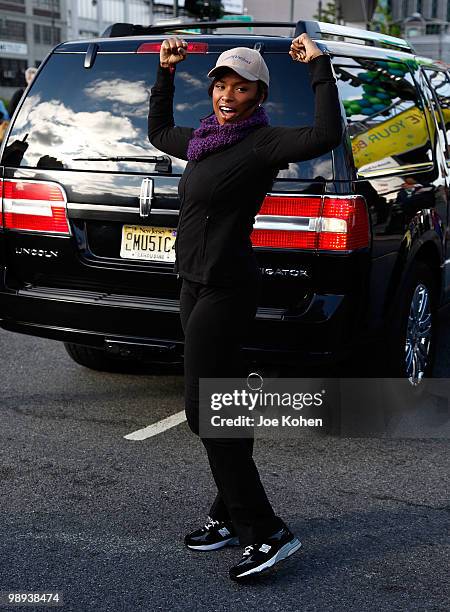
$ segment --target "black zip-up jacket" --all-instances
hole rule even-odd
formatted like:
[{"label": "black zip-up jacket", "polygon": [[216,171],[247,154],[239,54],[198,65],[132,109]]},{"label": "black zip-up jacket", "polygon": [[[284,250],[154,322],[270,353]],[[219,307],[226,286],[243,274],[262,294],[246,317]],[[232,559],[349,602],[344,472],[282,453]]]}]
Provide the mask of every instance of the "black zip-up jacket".
[{"label": "black zip-up jacket", "polygon": [[[315,97],[314,126],[293,128],[262,126],[258,127],[241,141],[209,155],[199,161],[189,161],[180,180],[178,188],[181,205],[175,248],[176,260],[174,271],[187,280],[222,286],[231,286],[243,283],[257,272],[257,264],[250,238],[256,215],[280,168],[289,163],[315,158],[329,151],[340,143],[342,136],[342,123],[337,90],[328,55],[320,55],[308,63]],[[170,70],[159,66],[156,81],[151,91],[148,121],[148,136],[151,143],[160,150],[175,157],[186,160],[187,148],[194,129],[186,127],[175,127],[173,115],[174,75]]]}]

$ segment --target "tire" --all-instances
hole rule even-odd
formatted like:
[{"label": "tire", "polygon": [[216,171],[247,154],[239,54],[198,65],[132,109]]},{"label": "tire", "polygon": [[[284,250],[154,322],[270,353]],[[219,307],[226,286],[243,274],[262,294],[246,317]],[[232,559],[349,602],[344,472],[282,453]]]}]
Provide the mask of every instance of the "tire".
[{"label": "tire", "polygon": [[392,309],[384,353],[384,358],[382,362],[386,364],[385,375],[390,377],[407,378],[413,386],[419,385],[423,377],[431,377],[434,365],[436,341],[438,288],[435,275],[427,264],[418,260],[409,271],[398,291],[398,295]]},{"label": "tire", "polygon": [[93,370],[105,372],[120,373],[129,373],[138,372],[144,369],[143,364],[136,360],[128,360],[112,357],[107,354],[105,350],[72,343],[64,343],[65,349],[74,362],[80,365]]},{"label": "tire", "polygon": [[[437,318],[438,284],[431,268],[425,262],[418,260],[410,269],[399,288],[389,316],[389,322],[379,348],[364,357],[367,372],[362,375],[361,382],[342,379],[341,386],[341,437],[382,437],[401,436],[404,429],[404,424],[408,422],[415,411],[420,410],[424,399],[428,398],[435,357]],[[414,350],[415,342],[421,339],[426,340],[427,349],[421,353],[426,354],[422,366],[416,369],[412,368]],[[414,317],[422,322],[413,324]],[[421,331],[422,336],[414,331]]]}]

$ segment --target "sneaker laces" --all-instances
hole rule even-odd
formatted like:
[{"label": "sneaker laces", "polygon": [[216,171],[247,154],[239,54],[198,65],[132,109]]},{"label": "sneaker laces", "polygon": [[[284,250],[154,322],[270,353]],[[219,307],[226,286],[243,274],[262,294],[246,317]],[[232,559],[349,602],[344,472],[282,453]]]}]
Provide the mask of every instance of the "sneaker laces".
[{"label": "sneaker laces", "polygon": [[246,546],[243,553],[243,556],[249,556],[253,551],[255,547],[255,545],[248,545],[250,546]]},{"label": "sneaker laces", "polygon": [[212,528],[220,523],[218,520],[215,520],[208,516],[207,519],[207,521],[204,526],[204,529],[209,531]]}]

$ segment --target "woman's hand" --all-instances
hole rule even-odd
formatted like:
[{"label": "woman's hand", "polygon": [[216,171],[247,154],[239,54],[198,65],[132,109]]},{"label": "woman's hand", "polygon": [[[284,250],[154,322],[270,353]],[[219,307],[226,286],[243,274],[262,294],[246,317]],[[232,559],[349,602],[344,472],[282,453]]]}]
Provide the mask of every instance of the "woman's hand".
[{"label": "woman's hand", "polygon": [[174,66],[177,63],[186,59],[187,53],[187,44],[183,39],[176,37],[164,39],[161,45],[160,52],[160,63],[161,67],[166,68]]},{"label": "woman's hand", "polygon": [[302,62],[303,63],[307,63],[316,57],[323,54],[314,41],[310,38],[308,34],[303,33],[292,41],[289,53],[293,60]]}]

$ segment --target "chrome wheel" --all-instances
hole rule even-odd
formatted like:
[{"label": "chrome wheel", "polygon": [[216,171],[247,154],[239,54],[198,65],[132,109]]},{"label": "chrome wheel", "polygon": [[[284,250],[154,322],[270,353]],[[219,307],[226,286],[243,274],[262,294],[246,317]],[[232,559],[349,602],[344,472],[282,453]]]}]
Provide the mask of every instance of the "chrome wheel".
[{"label": "chrome wheel", "polygon": [[429,360],[432,336],[432,315],[429,289],[421,283],[416,286],[411,302],[407,325],[405,349],[405,359],[406,375],[413,386],[419,384],[425,373]]}]

